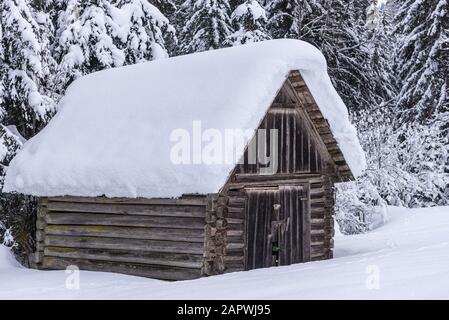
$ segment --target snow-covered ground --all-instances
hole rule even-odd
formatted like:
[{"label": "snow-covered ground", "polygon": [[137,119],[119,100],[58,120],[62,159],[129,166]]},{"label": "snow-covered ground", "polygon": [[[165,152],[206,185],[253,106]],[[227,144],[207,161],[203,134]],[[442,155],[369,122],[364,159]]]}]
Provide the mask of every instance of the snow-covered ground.
[{"label": "snow-covered ground", "polygon": [[88,272],[80,271],[80,289],[66,289],[66,280],[70,275],[62,271],[40,271],[26,269],[18,265],[4,246],[0,246],[0,298],[7,299],[31,298],[36,299],[231,299],[312,299],[316,298],[331,299],[449,299],[449,207],[418,209],[408,209],[389,207],[388,212],[390,220],[385,226],[367,234],[351,236],[337,235],[335,241],[335,259],[323,261],[235,273],[189,281],[168,282],[109,273]]}]

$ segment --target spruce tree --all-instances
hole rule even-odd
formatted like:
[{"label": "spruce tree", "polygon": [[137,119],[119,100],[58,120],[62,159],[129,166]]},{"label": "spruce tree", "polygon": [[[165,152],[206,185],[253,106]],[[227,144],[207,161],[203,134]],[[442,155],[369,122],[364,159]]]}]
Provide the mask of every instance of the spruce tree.
[{"label": "spruce tree", "polygon": [[267,3],[266,8],[268,15],[268,28],[272,38],[285,38],[302,39],[310,42],[316,45],[321,31],[321,26],[323,22],[325,11],[323,7],[323,0],[268,0]]},{"label": "spruce tree", "polygon": [[363,39],[366,43],[365,47],[368,53],[368,67],[366,72],[370,75],[370,89],[371,93],[368,98],[370,102],[368,108],[388,108],[389,112],[392,112],[392,105],[397,94],[397,89],[395,86],[395,79],[393,71],[394,37],[391,33],[391,20],[389,12],[385,7],[380,7],[377,0],[372,0],[366,11],[366,21]]},{"label": "spruce tree", "polygon": [[401,119],[406,122],[415,121],[423,123],[432,118],[437,113],[446,113],[449,109],[449,86],[448,82],[449,66],[449,2],[445,0],[407,0],[396,3],[398,10],[394,19],[395,23],[394,33],[397,37],[396,68],[395,72],[398,77],[398,86],[400,90],[397,101],[397,112],[401,113]]},{"label": "spruce tree", "polygon": [[358,112],[369,107],[372,93],[371,88],[371,77],[368,66],[369,62],[369,51],[364,40],[365,24],[365,10],[370,1],[344,0],[326,0],[323,5],[325,13],[318,39],[319,40],[315,40],[318,47],[327,59],[328,67],[328,71],[334,86],[342,98],[351,113]]},{"label": "spruce tree", "polygon": [[235,31],[234,33],[229,36],[227,42],[231,45],[236,45],[255,42],[271,39],[266,28],[267,20],[266,14],[264,8],[259,4],[257,0],[247,0],[235,8],[231,16],[232,25]]},{"label": "spruce tree", "polygon": [[168,18],[175,13],[177,7],[176,2],[178,0],[148,0],[151,4],[158,8],[163,15]]},{"label": "spruce tree", "polygon": [[178,34],[179,46],[178,54],[183,54],[203,51],[220,48],[226,46],[226,41],[233,31],[231,26],[230,13],[230,7],[227,0],[187,0],[179,7],[177,15],[177,21],[180,26]]},{"label": "spruce tree", "polygon": [[0,21],[2,32],[1,38],[3,69],[2,76],[1,121],[2,125],[15,125],[20,133],[27,138],[37,133],[45,124],[55,109],[55,104],[51,96],[51,80],[54,64],[49,49],[49,44],[43,31],[46,27],[42,25],[48,22],[30,7],[30,3],[26,0],[5,0],[0,5]]},{"label": "spruce tree", "polygon": [[125,53],[117,45],[115,38],[120,35],[119,25],[114,21],[112,16],[114,7],[108,0],[62,0],[59,9],[58,16],[57,35],[55,49],[55,55],[59,65],[57,76],[57,90],[62,93],[73,80],[83,75],[108,68],[121,66],[125,64]]},{"label": "spruce tree", "polygon": [[[5,0],[0,5],[0,109],[0,187],[3,186],[3,181],[6,170],[13,157],[26,139],[36,134],[43,127],[54,112],[55,106],[53,91],[53,78],[55,63],[51,55],[52,22],[46,11],[45,3],[40,1],[16,0]],[[35,200],[31,197],[18,194],[10,194],[0,193],[0,242],[7,235],[15,253],[23,264],[29,265],[29,258],[34,249],[35,213]]]},{"label": "spruce tree", "polygon": [[152,5],[146,0],[120,0],[118,3],[118,8],[113,9],[117,15],[121,13],[129,17],[121,26],[119,22],[120,32],[118,36],[119,46],[125,52],[126,60],[125,64],[131,64],[167,57],[168,55],[166,46],[173,46],[176,42],[175,31],[173,26],[171,26],[168,20],[156,7]]}]

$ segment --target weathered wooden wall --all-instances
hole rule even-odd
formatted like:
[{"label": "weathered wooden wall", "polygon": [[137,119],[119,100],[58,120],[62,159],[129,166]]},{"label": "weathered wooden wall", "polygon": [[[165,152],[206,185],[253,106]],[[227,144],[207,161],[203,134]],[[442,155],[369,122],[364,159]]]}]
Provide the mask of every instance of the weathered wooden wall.
[{"label": "weathered wooden wall", "polygon": [[169,280],[190,279],[200,277],[203,264],[205,239],[204,234],[206,210],[206,197],[199,197],[179,199],[138,199],[58,197],[41,199],[37,225],[37,237],[38,243],[36,257],[37,268],[46,269],[62,269],[69,265],[77,265],[80,269],[117,272]]},{"label": "weathered wooden wall", "polygon": [[[228,180],[219,193],[206,196],[180,199],[120,199],[63,197],[42,199],[38,215],[37,250],[36,257],[37,267],[47,269],[61,269],[73,263],[82,269],[112,271],[171,280],[188,279],[270,265],[269,242],[265,237],[272,222],[268,217],[267,208],[261,207],[256,210],[257,218],[251,210],[250,190],[258,190],[263,193],[265,188],[275,188],[283,216],[290,218],[289,230],[281,241],[284,248],[280,264],[332,258],[333,246],[334,182],[351,179],[352,175],[327,122],[298,71],[292,71],[280,90],[259,129],[278,129],[278,169],[270,174],[262,174],[262,166],[246,162],[235,167]],[[261,249],[254,250],[254,227],[260,225],[264,230]],[[256,262],[260,250],[265,251],[262,255],[262,263]],[[268,133],[264,141],[270,146],[270,137]],[[248,150],[243,159],[248,160]]]},{"label": "weathered wooden wall", "polygon": [[[251,189],[261,193],[264,188],[273,188],[282,189],[302,186],[308,189],[307,196],[299,207],[298,203],[294,213],[289,205],[283,208],[292,218],[293,227],[302,230],[302,239],[298,232],[289,231],[289,239],[285,239],[284,248],[281,258],[283,264],[332,258],[334,228],[333,224],[334,204],[334,182],[351,179],[351,173],[331,132],[329,125],[320,111],[299,72],[293,71],[279,92],[267,114],[260,124],[259,129],[278,129],[278,170],[270,174],[262,174],[261,165],[249,163],[248,149],[243,156],[244,162],[236,167],[208,213],[212,221],[219,221],[220,228],[215,228],[214,222],[207,227],[215,233],[217,229],[219,234],[208,238],[206,250],[210,262],[207,274],[246,270],[270,264],[267,252],[254,251],[251,247],[254,243],[252,232],[256,224],[265,230],[262,238],[267,235],[270,221],[267,217],[266,208],[259,208],[257,218],[249,207],[251,200],[247,190]],[[264,142],[270,147],[270,138],[268,131]],[[267,243],[265,247],[269,246],[268,239],[261,239]],[[267,153],[272,153],[268,146]],[[218,243],[218,247],[213,246]]]}]

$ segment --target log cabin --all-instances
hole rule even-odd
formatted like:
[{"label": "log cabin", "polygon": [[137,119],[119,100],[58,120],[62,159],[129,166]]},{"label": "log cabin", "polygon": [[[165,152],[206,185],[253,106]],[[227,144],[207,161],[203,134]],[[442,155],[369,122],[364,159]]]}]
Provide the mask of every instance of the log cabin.
[{"label": "log cabin", "polygon": [[[39,200],[36,229],[35,268],[47,270],[63,269],[73,264],[83,270],[116,272],[167,280],[183,280],[218,274],[333,258],[335,183],[352,180],[364,169],[365,161],[355,130],[349,120],[347,109],[334,89],[327,74],[325,59],[316,48],[299,40],[273,40],[254,44],[193,54],[98,72],[78,79],[70,87],[60,103],[57,114],[43,131],[28,141],[12,162],[7,172],[4,191],[35,195]],[[230,145],[223,142],[226,129],[250,130],[239,144]],[[213,153],[224,158],[205,159],[206,144],[214,139],[219,142]],[[263,154],[265,162],[254,156],[254,152]],[[198,130],[198,122],[204,130]]]}]

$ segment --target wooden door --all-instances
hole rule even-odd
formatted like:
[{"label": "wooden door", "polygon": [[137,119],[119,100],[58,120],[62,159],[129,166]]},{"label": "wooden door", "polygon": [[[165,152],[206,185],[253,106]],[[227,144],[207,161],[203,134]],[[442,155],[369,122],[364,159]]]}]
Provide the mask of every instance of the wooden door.
[{"label": "wooden door", "polygon": [[246,226],[246,270],[267,267],[278,265],[286,265],[310,260],[310,215],[308,203],[308,194],[305,186],[281,186],[273,188],[265,188],[247,189],[248,199],[246,217],[247,221]]}]

